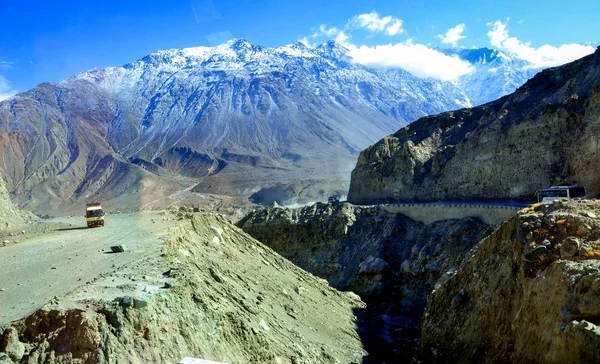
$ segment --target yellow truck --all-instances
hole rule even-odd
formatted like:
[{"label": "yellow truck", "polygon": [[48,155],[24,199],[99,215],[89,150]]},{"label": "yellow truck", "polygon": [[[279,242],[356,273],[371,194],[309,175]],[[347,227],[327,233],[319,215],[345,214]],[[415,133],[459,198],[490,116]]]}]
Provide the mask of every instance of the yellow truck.
[{"label": "yellow truck", "polygon": [[104,218],[105,214],[100,203],[98,202],[92,203],[86,203],[86,213],[85,217],[86,217],[88,229],[95,226],[104,226]]}]

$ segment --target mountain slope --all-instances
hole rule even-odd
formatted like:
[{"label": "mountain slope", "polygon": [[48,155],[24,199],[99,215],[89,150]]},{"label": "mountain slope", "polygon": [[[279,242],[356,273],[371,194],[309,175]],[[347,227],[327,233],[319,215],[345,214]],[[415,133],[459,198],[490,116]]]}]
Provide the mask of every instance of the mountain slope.
[{"label": "mountain slope", "polygon": [[385,138],[361,153],[352,177],[348,200],[355,203],[365,203],[382,199],[419,200],[439,200],[497,198],[532,199],[537,189],[557,183],[581,183],[593,194],[600,192],[600,175],[596,166],[600,154],[597,136],[600,129],[600,49],[593,54],[563,66],[542,71],[511,95],[476,108],[459,110],[421,119]]},{"label": "mountain slope", "polygon": [[[146,247],[127,246],[134,250],[124,254],[105,254],[94,249],[88,259],[90,265],[99,266],[97,256],[112,262],[103,268],[109,270],[84,284],[85,277],[78,287],[65,295],[60,294],[34,313],[0,329],[0,362],[93,363],[178,363],[186,356],[227,363],[342,363],[359,362],[369,356],[364,347],[371,337],[365,332],[365,320],[371,317],[358,296],[333,289],[323,279],[318,279],[297,267],[226,221],[223,217],[210,213],[186,213],[177,224],[164,231],[164,243],[151,238]],[[129,215],[130,224],[150,223],[148,217]],[[110,243],[100,238],[95,241],[109,250]],[[76,242],[73,236],[67,232],[68,245]],[[138,258],[122,257],[130,253]],[[81,266],[68,263],[75,270]],[[164,229],[150,228],[155,233]]]},{"label": "mountain slope", "polygon": [[264,48],[238,38],[214,48],[204,47],[159,51],[125,66],[91,70],[56,84],[44,84],[0,103],[0,172],[20,204],[34,210],[54,209],[79,203],[86,199],[113,199],[124,194],[139,194],[131,200],[145,200],[147,195],[171,193],[176,188],[200,182],[197,191],[248,195],[263,187],[285,180],[312,179],[317,191],[323,187],[313,181],[328,179],[338,188],[345,183],[357,152],[385,135],[419,117],[470,104],[463,93],[450,83],[422,80],[402,71],[384,74],[353,63],[345,55],[346,49],[331,41],[313,49],[298,43],[278,48]]},{"label": "mountain slope", "polygon": [[441,52],[447,55],[456,56],[465,61],[469,62],[474,67],[474,72],[462,76],[455,81],[455,85],[467,95],[473,106],[480,105],[497,99],[513,92],[541,70],[538,68],[532,68],[528,62],[511,55],[499,51],[486,48],[479,49],[437,49]]},{"label": "mountain slope", "polygon": [[[417,93],[398,90],[379,78],[375,72],[351,62],[344,54],[346,50],[334,43],[326,43],[315,49],[308,48],[299,43],[274,49],[260,47],[241,39],[236,39],[214,48],[201,47],[179,50],[159,51],[124,67],[96,70],[76,76],[99,84],[115,94],[115,99],[119,107],[107,138],[119,153],[125,155],[138,155],[153,161],[174,146],[189,146],[218,155],[225,150],[250,156],[258,155],[279,158],[290,149],[308,149],[303,143],[310,142],[321,149],[353,152],[374,140],[372,136],[430,113],[467,104],[464,99],[447,101],[446,97],[433,108],[426,101],[447,89],[457,92],[451,85],[445,83],[441,90]],[[415,105],[414,110],[402,112],[400,103],[411,103]],[[420,79],[408,74],[404,83],[423,83]]]},{"label": "mountain slope", "polygon": [[[17,227],[23,226],[36,220],[35,216],[30,213],[21,210],[13,204],[5,187],[4,182],[0,177],[0,238],[2,238],[6,235],[17,232]],[[0,244],[4,245],[4,239]]]}]

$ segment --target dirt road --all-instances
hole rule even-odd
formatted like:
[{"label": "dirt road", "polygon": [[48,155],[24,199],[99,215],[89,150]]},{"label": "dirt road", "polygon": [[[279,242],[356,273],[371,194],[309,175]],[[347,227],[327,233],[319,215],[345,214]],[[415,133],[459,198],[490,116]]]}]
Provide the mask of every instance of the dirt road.
[{"label": "dirt road", "polygon": [[[127,264],[152,254],[157,254],[162,245],[166,227],[173,224],[173,221],[167,221],[156,212],[107,214],[105,227],[89,229],[85,227],[85,218],[81,217],[60,218],[56,221],[73,224],[72,228],[57,230],[50,233],[23,240],[21,243],[0,248],[0,291],[0,320],[0,326],[23,317],[35,311],[55,296],[61,296],[105,273],[109,273]],[[130,251],[124,253],[110,253],[110,245],[125,244]]]}]

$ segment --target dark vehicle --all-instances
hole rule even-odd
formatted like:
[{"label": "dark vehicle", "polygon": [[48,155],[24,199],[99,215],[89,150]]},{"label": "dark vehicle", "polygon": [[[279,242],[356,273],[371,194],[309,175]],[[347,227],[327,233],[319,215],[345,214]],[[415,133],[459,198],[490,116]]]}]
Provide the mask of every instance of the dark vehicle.
[{"label": "dark vehicle", "polygon": [[542,202],[564,199],[584,198],[586,194],[586,191],[584,187],[579,185],[572,185],[570,186],[554,186],[536,191],[537,201]]},{"label": "dark vehicle", "polygon": [[328,203],[333,204],[339,204],[340,202],[340,196],[337,194],[333,195],[328,198]]}]

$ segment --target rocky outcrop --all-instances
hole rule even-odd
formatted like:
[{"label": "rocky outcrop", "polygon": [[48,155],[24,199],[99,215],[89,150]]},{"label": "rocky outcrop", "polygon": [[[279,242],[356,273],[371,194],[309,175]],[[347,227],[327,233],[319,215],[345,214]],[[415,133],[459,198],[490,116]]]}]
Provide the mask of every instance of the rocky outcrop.
[{"label": "rocky outcrop", "polygon": [[258,240],[264,243],[302,268],[320,277],[327,279],[331,285],[339,289],[353,291],[374,305],[381,305],[389,313],[420,314],[424,307],[427,295],[441,276],[448,271],[458,268],[466,252],[478,241],[491,231],[489,226],[474,218],[441,221],[426,225],[412,220],[401,214],[390,213],[374,208],[360,207],[345,203],[336,205],[317,203],[310,206],[294,209],[276,206],[254,211],[238,222],[238,226]]},{"label": "rocky outcrop", "polygon": [[[38,220],[34,215],[29,212],[21,210],[13,204],[5,187],[5,183],[0,175],[0,239],[4,239],[0,242],[0,246],[5,245],[4,236],[13,235],[19,232],[21,227]],[[8,241],[15,241],[13,239]]]},{"label": "rocky outcrop", "polygon": [[368,306],[368,312],[376,317],[370,321],[367,337],[377,337],[369,353],[377,352],[372,362],[393,362],[401,356],[409,358],[415,350],[419,335],[420,321],[428,295],[434,287],[444,281],[456,271],[469,249],[492,230],[477,218],[438,221],[427,225],[414,221],[402,214],[386,212],[375,207],[361,207],[345,203],[336,205],[317,203],[311,206],[293,209],[276,206],[254,211],[237,223],[244,230],[299,266],[320,277],[327,279],[333,287],[358,293]]},{"label": "rocky outcrop", "polygon": [[446,283],[439,286],[429,297],[425,314],[418,358],[423,362],[454,363],[484,362],[489,363],[598,363],[600,359],[600,304],[600,219],[600,203],[591,201],[558,202],[538,205],[525,209],[476,246],[470,253],[470,257]]},{"label": "rocky outcrop", "polygon": [[361,313],[366,307],[357,296],[336,291],[325,282],[298,268],[218,215],[203,213],[186,213],[179,225],[171,228],[161,254],[122,267],[83,286],[64,297],[57,297],[40,310],[0,331],[0,362],[105,363],[153,363],[178,362],[186,356],[228,363],[338,363],[359,362],[368,355],[363,346]]},{"label": "rocky outcrop", "polygon": [[554,184],[575,183],[584,184],[592,194],[600,193],[600,173],[597,162],[600,157],[599,141],[600,121],[600,49],[593,54],[563,66],[542,71],[512,94],[479,107],[448,112],[420,119],[363,151],[352,174],[351,184],[348,198],[350,202],[362,204],[384,199],[403,200],[450,200],[507,198],[516,199],[533,199],[535,190]]}]

